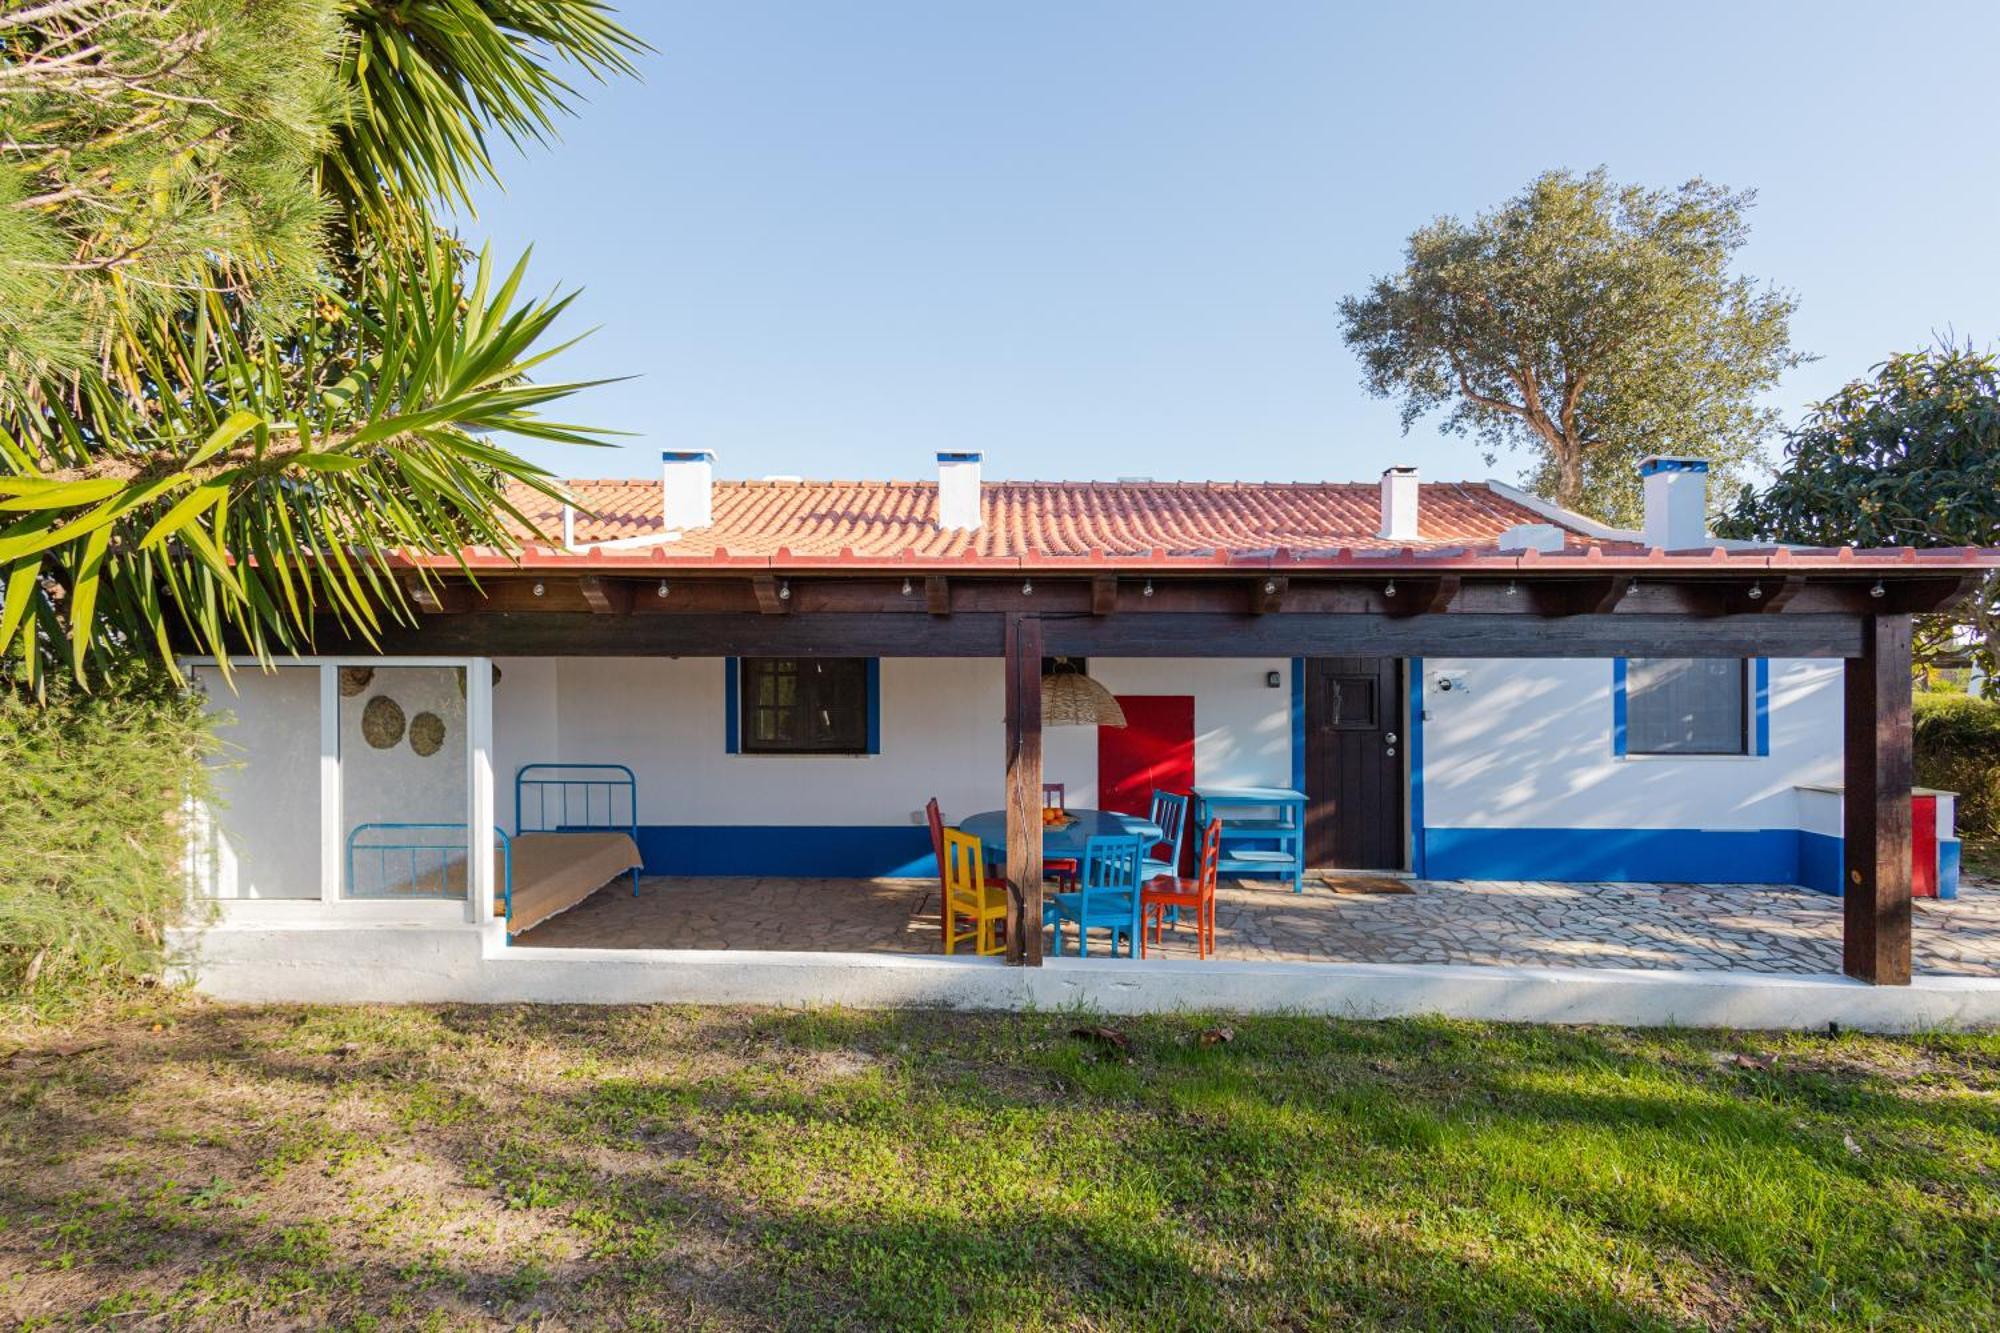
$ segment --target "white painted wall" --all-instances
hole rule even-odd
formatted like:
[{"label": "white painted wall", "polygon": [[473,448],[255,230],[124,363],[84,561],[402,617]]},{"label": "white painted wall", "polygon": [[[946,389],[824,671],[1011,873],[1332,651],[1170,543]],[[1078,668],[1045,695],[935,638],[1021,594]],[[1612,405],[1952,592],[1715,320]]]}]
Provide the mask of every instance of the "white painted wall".
[{"label": "white painted wall", "polygon": [[[468,809],[466,708],[458,668],[434,666],[379,666],[364,692],[339,699],[343,867],[348,836],[361,824],[382,822],[465,824]],[[405,713],[405,733],[391,749],[375,749],[362,735],[362,716],[368,700],[379,695],[393,698]],[[446,725],[443,748],[429,756],[421,756],[410,746],[407,724],[423,711],[438,715]],[[357,853],[356,875],[361,891],[380,891],[410,881],[406,868],[383,875],[380,861],[370,867],[364,853]],[[464,846],[460,838],[440,830],[404,835],[365,835],[366,840],[377,843],[403,836],[428,844]],[[439,885],[434,858],[419,858],[418,879],[432,887]]]},{"label": "white painted wall", "polygon": [[[1197,783],[1222,786],[1289,786],[1291,782],[1291,669],[1289,659],[1133,659],[1091,658],[1088,672],[1116,695],[1193,695],[1195,699],[1195,768]],[[1069,804],[1093,808],[1097,803],[1097,731],[1092,728],[1052,728],[1044,731],[1044,769],[1046,781],[1064,783]],[[1270,671],[1280,672],[1279,688],[1268,687],[1265,678]]]},{"label": "white painted wall", "polygon": [[[1425,659],[1424,820],[1429,828],[1687,828],[1745,830],[1799,827],[1798,786],[1837,783],[1841,778],[1842,670],[1839,662],[1775,659],[1770,664],[1770,755],[1766,757],[1616,757],[1612,752],[1612,664],[1610,660]],[[1464,684],[1448,693],[1436,689],[1440,673]]]},{"label": "white painted wall", "polygon": [[[881,754],[869,756],[778,756],[725,754],[725,661],[713,658],[501,659],[504,678],[495,695],[496,763],[503,823],[511,827],[514,774],[527,762],[624,763],[637,775],[641,824],[888,826],[921,823],[924,801],[934,794],[953,818],[1003,804],[1004,690],[1002,664],[996,659],[884,659],[881,663]],[[1194,694],[1196,702],[1196,767],[1199,781],[1241,786],[1290,782],[1290,665],[1283,659],[1092,659],[1091,674],[1119,694]],[[1065,783],[1073,805],[1096,801],[1096,731],[1089,728],[1052,728],[1045,732],[1045,776]],[[1271,670],[1282,673],[1276,689],[1264,684]]]},{"label": "white painted wall", "polygon": [[250,667],[236,671],[228,684],[215,668],[194,668],[192,676],[205,693],[207,711],[226,718],[219,730],[224,749],[213,775],[219,803],[206,813],[206,834],[196,852],[197,889],[229,899],[318,899],[321,893],[318,830],[319,776],[318,669],[304,666],[265,673]]}]

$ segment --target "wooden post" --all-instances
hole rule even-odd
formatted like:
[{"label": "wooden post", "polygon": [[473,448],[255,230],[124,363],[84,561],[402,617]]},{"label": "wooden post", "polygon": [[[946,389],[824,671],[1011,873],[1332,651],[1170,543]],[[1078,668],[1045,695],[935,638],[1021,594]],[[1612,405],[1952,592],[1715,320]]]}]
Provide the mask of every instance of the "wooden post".
[{"label": "wooden post", "polygon": [[1041,966],[1043,951],[1041,924],[1043,900],[1042,808],[1042,702],[1041,695],[1042,623],[1037,616],[1010,614],[1006,619],[1005,642],[1006,690],[1006,877],[1010,887],[1007,926],[1007,960],[1016,965]]},{"label": "wooden post", "polygon": [[1863,618],[1863,656],[1845,661],[1845,715],[1843,969],[1850,976],[1876,984],[1908,985],[1911,977],[1912,788],[1914,777],[1912,726],[1911,617],[1905,613]]}]

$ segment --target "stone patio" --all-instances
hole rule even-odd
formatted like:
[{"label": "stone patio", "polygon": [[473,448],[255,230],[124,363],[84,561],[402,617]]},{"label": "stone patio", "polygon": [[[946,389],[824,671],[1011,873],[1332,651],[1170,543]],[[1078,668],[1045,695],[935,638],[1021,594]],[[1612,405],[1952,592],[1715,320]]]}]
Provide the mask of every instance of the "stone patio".
[{"label": "stone patio", "polygon": [[[1840,971],[1840,903],[1834,898],[1787,886],[1409,881],[1409,894],[1350,892],[1311,881],[1303,894],[1249,881],[1225,881],[1217,893],[1217,957],[1236,960],[1472,964],[1754,971],[1792,974]],[[932,953],[940,951],[936,881],[767,878],[654,878],[643,881],[639,898],[611,888],[518,939],[517,947],[684,948]],[[2000,976],[2000,885],[1973,879],[1955,901],[1917,900],[1913,967],[1924,975]],[[1191,930],[1183,930],[1159,951],[1169,958],[1195,957]]]}]

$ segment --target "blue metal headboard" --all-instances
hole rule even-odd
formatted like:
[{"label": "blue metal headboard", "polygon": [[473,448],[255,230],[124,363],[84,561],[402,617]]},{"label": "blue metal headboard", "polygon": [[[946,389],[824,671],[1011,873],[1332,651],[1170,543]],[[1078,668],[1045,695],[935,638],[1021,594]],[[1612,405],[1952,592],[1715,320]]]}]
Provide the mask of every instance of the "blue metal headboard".
[{"label": "blue metal headboard", "polygon": [[520,767],[515,778],[515,834],[606,829],[626,830],[637,843],[636,780],[631,768],[617,764],[532,763]]}]

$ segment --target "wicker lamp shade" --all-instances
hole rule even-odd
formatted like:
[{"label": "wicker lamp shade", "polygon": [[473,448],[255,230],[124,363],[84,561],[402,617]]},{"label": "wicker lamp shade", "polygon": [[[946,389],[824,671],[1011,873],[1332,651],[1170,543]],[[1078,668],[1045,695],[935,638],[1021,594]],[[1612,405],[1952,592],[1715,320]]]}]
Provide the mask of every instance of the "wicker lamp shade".
[{"label": "wicker lamp shade", "polygon": [[1116,699],[1105,687],[1078,671],[1059,669],[1042,678],[1042,705],[1044,726],[1084,725],[1125,727],[1126,719]]}]

